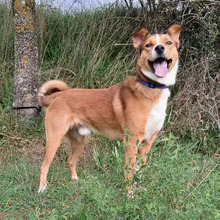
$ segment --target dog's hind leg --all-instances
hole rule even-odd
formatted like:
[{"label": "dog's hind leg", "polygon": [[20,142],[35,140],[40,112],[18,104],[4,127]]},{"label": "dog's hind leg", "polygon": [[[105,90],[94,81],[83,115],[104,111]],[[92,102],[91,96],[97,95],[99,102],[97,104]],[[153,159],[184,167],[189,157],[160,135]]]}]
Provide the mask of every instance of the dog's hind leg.
[{"label": "dog's hind leg", "polygon": [[80,155],[83,153],[85,144],[85,136],[79,134],[78,131],[72,131],[70,130],[67,134],[66,136],[69,140],[71,147],[71,153],[67,161],[68,163],[71,174],[73,180],[78,180],[77,172],[76,171],[76,167],[77,161]]},{"label": "dog's hind leg", "polygon": [[63,138],[69,127],[67,120],[61,120],[56,116],[55,118],[52,114],[48,113],[46,116],[45,122],[46,128],[46,152],[45,157],[43,163],[41,167],[40,178],[39,188],[38,192],[40,193],[44,191],[46,189],[47,183],[47,176],[49,169],[50,165],[52,162],[54,158],[56,152],[61,143]]}]

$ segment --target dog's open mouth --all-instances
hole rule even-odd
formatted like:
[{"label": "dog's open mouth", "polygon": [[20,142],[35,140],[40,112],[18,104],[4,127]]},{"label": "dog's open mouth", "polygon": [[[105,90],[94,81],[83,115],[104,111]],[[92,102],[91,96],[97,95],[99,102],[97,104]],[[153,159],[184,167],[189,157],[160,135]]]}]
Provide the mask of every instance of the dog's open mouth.
[{"label": "dog's open mouth", "polygon": [[168,72],[172,62],[172,59],[166,60],[165,58],[161,57],[158,58],[154,61],[153,62],[148,60],[149,65],[152,71],[156,76],[161,78],[166,76]]}]

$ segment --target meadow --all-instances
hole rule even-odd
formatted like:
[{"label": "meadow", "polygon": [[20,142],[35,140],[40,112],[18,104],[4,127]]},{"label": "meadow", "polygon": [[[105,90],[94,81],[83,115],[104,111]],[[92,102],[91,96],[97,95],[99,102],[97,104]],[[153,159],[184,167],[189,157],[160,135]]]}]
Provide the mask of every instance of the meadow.
[{"label": "meadow", "polygon": [[165,219],[177,220],[220,219],[220,159],[219,155],[220,103],[219,84],[220,22],[218,14],[219,8],[219,3],[204,3],[197,1],[187,4],[184,11],[175,11],[175,0],[172,4],[160,5],[152,11],[144,11],[143,9],[109,6],[89,12],[74,12],[65,14],[57,9],[44,5],[37,6],[38,36],[41,83],[51,79],[60,79],[66,81],[70,87],[97,88],[102,88],[111,86],[123,80],[130,75],[135,75],[137,54],[132,45],[131,36],[134,31],[144,27],[153,32],[166,32],[170,25],[176,23],[182,25],[188,30],[181,35],[180,62],[177,84],[171,88],[171,96],[167,112],[166,122],[149,155],[148,163],[137,172],[134,179],[136,183],[134,197],[128,197],[125,188],[123,160],[123,144],[119,141],[114,141],[97,134],[88,138],[85,152],[80,159],[78,167],[79,182],[72,182],[66,163],[70,150],[65,140],[59,149],[49,171],[47,192],[39,195],[37,191],[40,168],[45,151],[44,111],[36,119],[21,122],[14,114],[12,109],[13,71],[13,16],[9,6],[0,3],[0,157],[0,219],[136,219],[152,220]]}]

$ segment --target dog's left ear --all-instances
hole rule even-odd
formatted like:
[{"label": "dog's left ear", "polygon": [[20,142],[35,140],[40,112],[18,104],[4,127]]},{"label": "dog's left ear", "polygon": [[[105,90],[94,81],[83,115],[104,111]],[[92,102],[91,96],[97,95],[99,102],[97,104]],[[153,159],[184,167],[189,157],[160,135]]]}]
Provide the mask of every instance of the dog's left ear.
[{"label": "dog's left ear", "polygon": [[168,34],[174,39],[177,44],[177,48],[179,48],[179,38],[180,32],[186,31],[185,30],[185,28],[183,26],[179,25],[172,25],[168,30]]},{"label": "dog's left ear", "polygon": [[137,48],[135,49],[140,50],[140,46],[142,45],[145,40],[147,35],[148,35],[148,30],[144,29],[142,29],[132,35],[133,44],[134,48]]}]

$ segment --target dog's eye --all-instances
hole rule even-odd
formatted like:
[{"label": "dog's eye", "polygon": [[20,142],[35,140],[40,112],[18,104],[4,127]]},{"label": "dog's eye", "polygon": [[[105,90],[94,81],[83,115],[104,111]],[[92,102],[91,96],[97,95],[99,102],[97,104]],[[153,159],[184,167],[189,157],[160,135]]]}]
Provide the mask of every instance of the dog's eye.
[{"label": "dog's eye", "polygon": [[173,43],[171,41],[167,41],[166,43],[167,45],[171,45]]},{"label": "dog's eye", "polygon": [[153,45],[149,43],[150,44],[146,44],[145,47],[149,48],[149,47],[153,46]]}]

